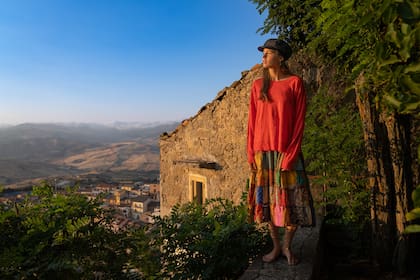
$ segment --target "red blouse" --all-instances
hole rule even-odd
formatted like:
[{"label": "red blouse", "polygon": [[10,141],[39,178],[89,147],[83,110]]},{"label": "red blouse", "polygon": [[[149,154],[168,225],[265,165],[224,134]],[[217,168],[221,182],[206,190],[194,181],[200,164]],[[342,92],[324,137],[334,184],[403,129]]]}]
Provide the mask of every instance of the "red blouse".
[{"label": "red blouse", "polygon": [[281,166],[282,170],[293,170],[296,161],[301,150],[301,144],[303,136],[306,107],[306,95],[303,82],[298,76],[292,76],[286,79],[272,82],[268,91],[269,101],[264,101],[260,99],[260,92],[263,82],[262,78],[258,79],[253,82],[250,99],[249,107],[247,152],[249,164],[254,162],[254,153],[257,151],[278,151],[284,153],[284,157]]}]

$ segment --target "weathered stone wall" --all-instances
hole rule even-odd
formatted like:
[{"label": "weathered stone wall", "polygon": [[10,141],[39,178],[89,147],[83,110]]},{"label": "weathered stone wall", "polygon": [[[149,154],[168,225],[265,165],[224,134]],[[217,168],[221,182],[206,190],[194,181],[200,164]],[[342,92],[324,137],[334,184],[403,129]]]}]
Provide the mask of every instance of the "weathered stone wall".
[{"label": "weathered stone wall", "polygon": [[[252,82],[259,73],[260,67],[256,67],[252,71],[244,72],[242,78],[220,92],[212,102],[206,105],[193,117],[185,121],[173,132],[169,135],[162,135],[160,139],[160,156],[161,215],[167,215],[175,203],[184,203],[189,201],[189,174],[194,174],[206,177],[207,181],[207,198],[223,197],[238,202],[245,189],[246,181],[248,174],[248,166],[246,160],[246,139],[249,93]],[[215,169],[199,168],[199,162],[214,162]]]},{"label": "weathered stone wall", "polygon": [[[160,139],[160,174],[161,196],[161,215],[167,215],[175,204],[189,202],[189,174],[204,176],[207,180],[207,198],[223,197],[238,203],[246,187],[246,183],[249,173],[246,155],[246,144],[248,109],[250,89],[254,79],[261,76],[262,70],[261,65],[256,65],[249,71],[242,72],[242,78],[220,92],[212,102],[206,105],[194,116],[180,124],[177,129],[169,134],[163,134]],[[306,80],[316,81],[317,72],[307,68],[303,71],[294,71],[297,67],[302,69],[303,64],[296,61],[290,63],[292,71],[303,77]],[[199,162],[210,162],[216,165],[215,169],[204,168],[199,166]]]}]

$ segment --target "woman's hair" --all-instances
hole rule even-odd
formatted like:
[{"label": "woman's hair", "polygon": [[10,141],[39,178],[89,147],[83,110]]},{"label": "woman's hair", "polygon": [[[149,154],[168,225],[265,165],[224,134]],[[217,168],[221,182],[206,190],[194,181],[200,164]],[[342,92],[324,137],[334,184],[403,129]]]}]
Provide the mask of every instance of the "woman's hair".
[{"label": "woman's hair", "polygon": [[[269,97],[268,96],[268,90],[270,86],[271,82],[271,78],[269,74],[269,72],[267,68],[264,68],[263,71],[263,85],[260,92],[260,99],[264,101],[270,101]],[[280,66],[281,69],[284,73],[289,74],[291,73],[285,60],[282,60]]]}]

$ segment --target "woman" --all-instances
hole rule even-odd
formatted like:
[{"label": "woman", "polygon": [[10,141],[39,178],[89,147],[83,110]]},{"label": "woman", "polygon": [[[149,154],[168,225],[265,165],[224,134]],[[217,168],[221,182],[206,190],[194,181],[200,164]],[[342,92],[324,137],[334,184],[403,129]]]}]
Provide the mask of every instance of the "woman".
[{"label": "woman", "polygon": [[[292,53],[290,46],[284,41],[276,39],[270,39],[257,49],[262,52],[263,77],[254,81],[250,97],[248,127],[247,154],[252,176],[248,195],[249,213],[255,222],[268,222],[273,245],[271,252],[263,256],[263,262],[272,262],[280,256],[286,256],[289,265],[295,265],[299,262],[291,250],[292,240],[298,226],[314,226],[315,222],[311,196],[308,182],[304,167],[301,146],[303,134],[306,109],[306,95],[302,80],[298,76],[291,74],[286,64]],[[286,227],[282,245],[279,239],[279,227]]]}]

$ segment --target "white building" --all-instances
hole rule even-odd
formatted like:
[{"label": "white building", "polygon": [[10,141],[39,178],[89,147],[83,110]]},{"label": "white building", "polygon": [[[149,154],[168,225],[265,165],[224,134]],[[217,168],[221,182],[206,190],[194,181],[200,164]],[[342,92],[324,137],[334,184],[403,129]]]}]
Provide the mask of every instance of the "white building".
[{"label": "white building", "polygon": [[140,215],[147,211],[148,211],[148,207],[150,203],[152,200],[148,197],[141,196],[139,197],[133,198],[131,202],[131,211],[134,219],[139,219]]}]

